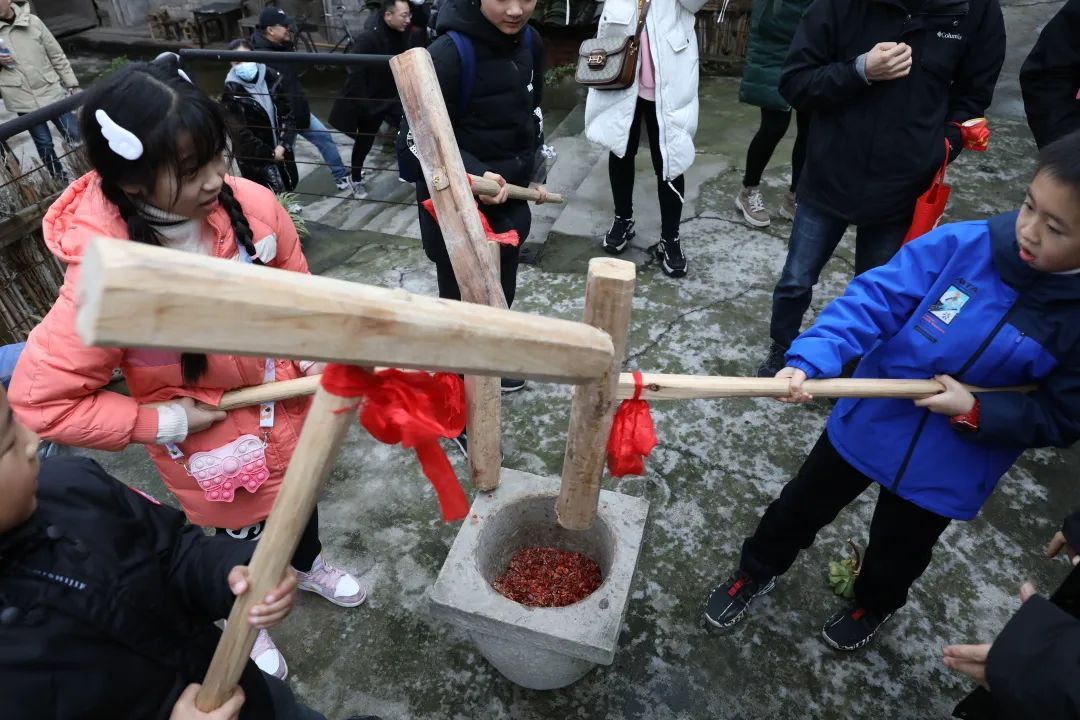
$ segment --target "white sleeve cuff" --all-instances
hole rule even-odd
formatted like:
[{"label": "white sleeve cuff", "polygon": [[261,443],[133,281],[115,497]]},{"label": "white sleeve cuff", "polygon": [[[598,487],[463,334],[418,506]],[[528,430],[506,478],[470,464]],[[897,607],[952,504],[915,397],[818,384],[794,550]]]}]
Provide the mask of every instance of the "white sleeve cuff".
[{"label": "white sleeve cuff", "polygon": [[158,417],[158,427],[156,440],[157,444],[177,443],[185,440],[188,433],[188,424],[186,412],[180,404],[166,404],[157,407]]}]

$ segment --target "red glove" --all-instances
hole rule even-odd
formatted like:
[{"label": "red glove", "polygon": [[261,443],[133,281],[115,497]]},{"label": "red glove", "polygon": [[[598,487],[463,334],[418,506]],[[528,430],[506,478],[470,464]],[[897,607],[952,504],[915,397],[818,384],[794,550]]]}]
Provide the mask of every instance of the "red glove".
[{"label": "red glove", "polygon": [[979,152],[983,152],[987,150],[991,134],[986,118],[976,118],[960,123],[951,123],[960,129],[964,149]]}]

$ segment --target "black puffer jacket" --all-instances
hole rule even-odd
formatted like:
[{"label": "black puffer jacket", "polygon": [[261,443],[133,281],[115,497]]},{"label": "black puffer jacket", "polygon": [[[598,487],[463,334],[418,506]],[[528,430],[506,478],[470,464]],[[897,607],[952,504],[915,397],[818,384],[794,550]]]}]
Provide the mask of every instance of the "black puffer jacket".
[{"label": "black puffer jacket", "polygon": [[[328,119],[332,127],[345,132],[356,131],[358,119],[362,116],[382,116],[388,114],[400,119],[401,109],[396,84],[388,63],[379,65],[350,66],[345,83]],[[396,55],[407,50],[407,33],[392,30],[379,16],[376,28],[366,30],[357,37],[349,53],[379,55]]]},{"label": "black puffer jacket", "polygon": [[[300,79],[299,72],[303,66],[295,63],[266,63],[281,75],[294,117],[297,130],[307,130],[310,126],[311,110]],[[296,49],[294,43],[272,43],[261,31],[257,30],[253,33],[251,40],[254,50],[261,51],[286,52],[292,52]]]},{"label": "black puffer jacket", "polygon": [[[813,111],[806,162],[797,191],[800,199],[859,226],[910,220],[916,199],[927,189],[945,157],[945,138],[949,138],[954,157],[962,148],[958,129],[949,124],[982,116],[989,105],[1005,54],[1005,30],[999,0],[816,0],[799,23],[780,81],[780,92],[796,109]],[[912,47],[912,67],[908,77],[867,84],[856,71],[855,60],[881,42],[904,42]]]},{"label": "black puffer jacket", "polygon": [[[205,536],[199,528],[185,524],[183,513],[154,503],[109,476],[97,463],[85,458],[63,457],[45,461],[39,474],[38,509],[30,521],[0,537],[0,715],[9,720],[96,718],[147,720],[168,718],[178,695],[188,683],[201,682],[221,633],[211,623],[227,615],[234,599],[225,581],[232,566],[248,564],[253,545]],[[255,664],[249,661],[240,682],[247,696],[241,718],[272,718],[267,686]]]},{"label": "black puffer jacket", "polygon": [[[487,171],[497,172],[512,184],[527,185],[532,178],[536,154],[541,142],[541,121],[535,111],[541,104],[543,89],[543,66],[533,67],[543,55],[540,39],[535,33],[532,53],[523,37],[527,29],[513,36],[504,34],[481,15],[479,0],[449,0],[441,9],[437,25],[440,35],[429,48],[466,169],[469,173],[480,175]],[[462,86],[461,67],[458,52],[451,37],[444,33],[457,31],[471,38],[475,49],[476,67],[474,84],[465,113],[459,111],[459,95]]]}]

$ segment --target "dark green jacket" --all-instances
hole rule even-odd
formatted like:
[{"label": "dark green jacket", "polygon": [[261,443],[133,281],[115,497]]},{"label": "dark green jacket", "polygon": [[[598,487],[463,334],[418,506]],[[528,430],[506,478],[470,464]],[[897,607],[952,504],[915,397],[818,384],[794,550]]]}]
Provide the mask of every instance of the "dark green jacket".
[{"label": "dark green jacket", "polygon": [[753,0],[750,36],[739,98],[741,102],[760,107],[781,110],[789,110],[790,106],[780,94],[778,88],[781,71],[797,26],[803,14],[814,0]]}]

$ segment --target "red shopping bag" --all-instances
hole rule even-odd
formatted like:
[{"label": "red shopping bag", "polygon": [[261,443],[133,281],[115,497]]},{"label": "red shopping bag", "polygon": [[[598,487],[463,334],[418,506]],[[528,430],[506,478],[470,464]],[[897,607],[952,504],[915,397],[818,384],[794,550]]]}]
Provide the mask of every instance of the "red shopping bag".
[{"label": "red shopping bag", "polygon": [[945,183],[945,176],[950,148],[949,142],[945,139],[945,158],[939,171],[935,176],[929,188],[917,199],[911,224],[902,242],[906,243],[932,230],[938,225],[946,207],[951,190],[950,186]]}]

